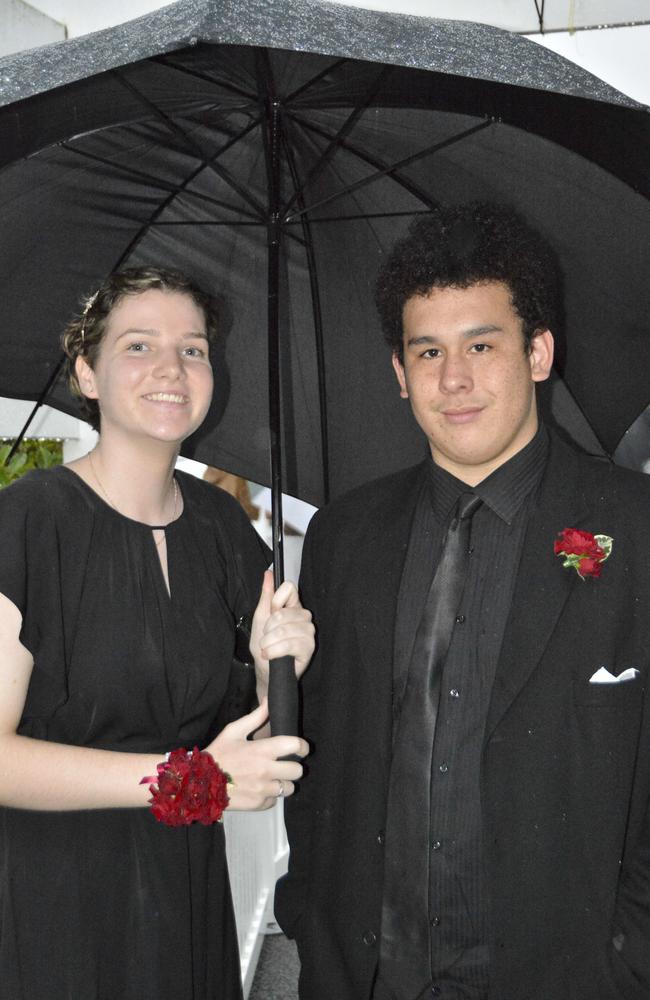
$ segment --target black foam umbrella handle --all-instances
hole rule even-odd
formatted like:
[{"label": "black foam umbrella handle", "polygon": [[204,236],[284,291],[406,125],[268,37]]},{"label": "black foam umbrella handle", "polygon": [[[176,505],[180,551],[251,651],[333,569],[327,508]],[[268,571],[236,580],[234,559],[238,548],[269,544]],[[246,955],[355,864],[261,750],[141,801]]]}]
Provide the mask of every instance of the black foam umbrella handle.
[{"label": "black foam umbrella handle", "polygon": [[293,736],[298,735],[298,684],[295,673],[295,666],[293,656],[284,656],[270,661],[268,698],[271,732],[272,736],[285,735]]}]

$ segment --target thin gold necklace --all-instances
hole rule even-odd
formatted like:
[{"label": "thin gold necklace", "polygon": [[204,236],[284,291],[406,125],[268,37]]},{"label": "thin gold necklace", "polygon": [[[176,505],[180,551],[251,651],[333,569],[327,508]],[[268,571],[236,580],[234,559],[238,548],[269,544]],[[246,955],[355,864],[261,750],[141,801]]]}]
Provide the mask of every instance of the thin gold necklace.
[{"label": "thin gold necklace", "polygon": [[[102,483],[96,471],[93,460],[91,451],[88,456],[93,475],[100,489],[108,503],[117,513],[122,513],[113,501]],[[176,519],[178,507],[179,488],[175,476],[172,481],[173,483],[173,493],[174,499],[172,516],[169,523],[173,522]],[[150,525],[151,531],[165,531],[167,525]],[[155,544],[158,548],[166,536],[163,534],[159,540],[154,539]]]}]

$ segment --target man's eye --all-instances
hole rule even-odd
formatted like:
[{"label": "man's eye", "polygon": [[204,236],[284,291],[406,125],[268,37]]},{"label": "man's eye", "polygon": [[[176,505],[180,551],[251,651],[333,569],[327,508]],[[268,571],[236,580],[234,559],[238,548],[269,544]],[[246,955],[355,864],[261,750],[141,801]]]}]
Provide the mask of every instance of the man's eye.
[{"label": "man's eye", "polygon": [[476,353],[487,353],[490,349],[490,345],[482,343],[472,345],[472,350]]},{"label": "man's eye", "polygon": [[423,357],[428,358],[434,359],[439,357],[440,353],[438,349],[434,348],[430,348],[423,352]]}]

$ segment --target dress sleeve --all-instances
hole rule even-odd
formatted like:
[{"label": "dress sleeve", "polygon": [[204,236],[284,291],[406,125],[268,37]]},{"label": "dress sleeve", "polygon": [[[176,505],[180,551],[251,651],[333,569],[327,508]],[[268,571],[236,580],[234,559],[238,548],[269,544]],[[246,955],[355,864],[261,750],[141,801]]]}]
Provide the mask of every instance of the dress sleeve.
[{"label": "dress sleeve", "polygon": [[60,539],[56,528],[54,509],[56,505],[53,495],[56,491],[46,474],[32,472],[10,486],[0,490],[0,592],[16,605],[23,617],[20,640],[33,656],[34,666],[20,731],[30,735],[37,735],[33,728],[37,720],[49,718],[66,698],[67,684],[65,670],[64,599],[61,588]]},{"label": "dress sleeve", "polygon": [[0,592],[15,604],[25,618],[29,590],[35,584],[33,561],[43,542],[43,518],[47,514],[38,502],[38,494],[32,481],[19,481],[0,491]]},{"label": "dress sleeve", "polygon": [[226,493],[221,495],[222,507],[218,521],[223,538],[221,544],[226,546],[228,554],[228,601],[237,621],[241,618],[251,618],[259,599],[264,570],[270,566],[272,555],[271,551],[254,529],[240,504]]},{"label": "dress sleeve", "polygon": [[223,491],[218,491],[214,499],[220,504],[215,523],[220,547],[225,556],[226,568],[226,600],[233,614],[236,627],[234,653],[231,661],[228,687],[220,708],[217,720],[217,730],[252,710],[256,702],[256,679],[248,644],[252,617],[259,598],[264,570],[270,565],[271,552],[255,530],[238,502]]}]

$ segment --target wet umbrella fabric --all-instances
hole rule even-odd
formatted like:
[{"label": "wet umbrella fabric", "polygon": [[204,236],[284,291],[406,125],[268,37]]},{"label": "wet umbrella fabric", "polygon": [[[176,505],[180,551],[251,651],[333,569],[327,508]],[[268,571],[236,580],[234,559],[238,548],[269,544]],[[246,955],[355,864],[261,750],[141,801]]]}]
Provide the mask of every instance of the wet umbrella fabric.
[{"label": "wet umbrella fabric", "polygon": [[[382,256],[413,216],[436,203],[485,197],[513,202],[555,242],[566,272],[568,348],[559,357],[561,375],[608,453],[648,402],[647,167],[650,139],[646,111],[535,43],[483,26],[387,15],[311,3],[180,3],[120,28],[0,62],[8,104],[1,109],[0,254],[0,394],[36,399],[59,361],[57,335],[80,296],[115,266],[152,261],[187,269],[230,301],[233,321],[219,369],[214,412],[187,450],[206,461],[268,483],[267,282],[273,116],[276,112],[278,280],[285,491],[318,504],[375,475],[412,462],[421,452],[420,440],[394,389],[372,302],[372,283]],[[60,382],[48,400],[63,409],[75,408]],[[79,79],[39,94],[43,86]],[[197,37],[209,43],[178,47]]]},{"label": "wet umbrella fabric", "polygon": [[[59,333],[80,297],[115,267],[152,262],[185,270],[228,299],[231,318],[216,364],[216,399],[204,427],[186,445],[185,453],[318,504],[370,478],[410,464],[422,455],[422,440],[398,395],[372,303],[373,278],[387,249],[415,216],[443,203],[483,198],[513,203],[555,243],[566,276],[566,342],[559,351],[557,397],[572,436],[610,453],[649,400],[648,179],[650,136],[647,111],[554,54],[511,34],[479,25],[388,15],[318,3],[204,2],[180,2],[117,29],[0,61],[0,228],[0,395],[36,399],[51,382],[48,403],[73,413],[74,405],[57,373]],[[274,464],[269,470],[269,405]]]}]

